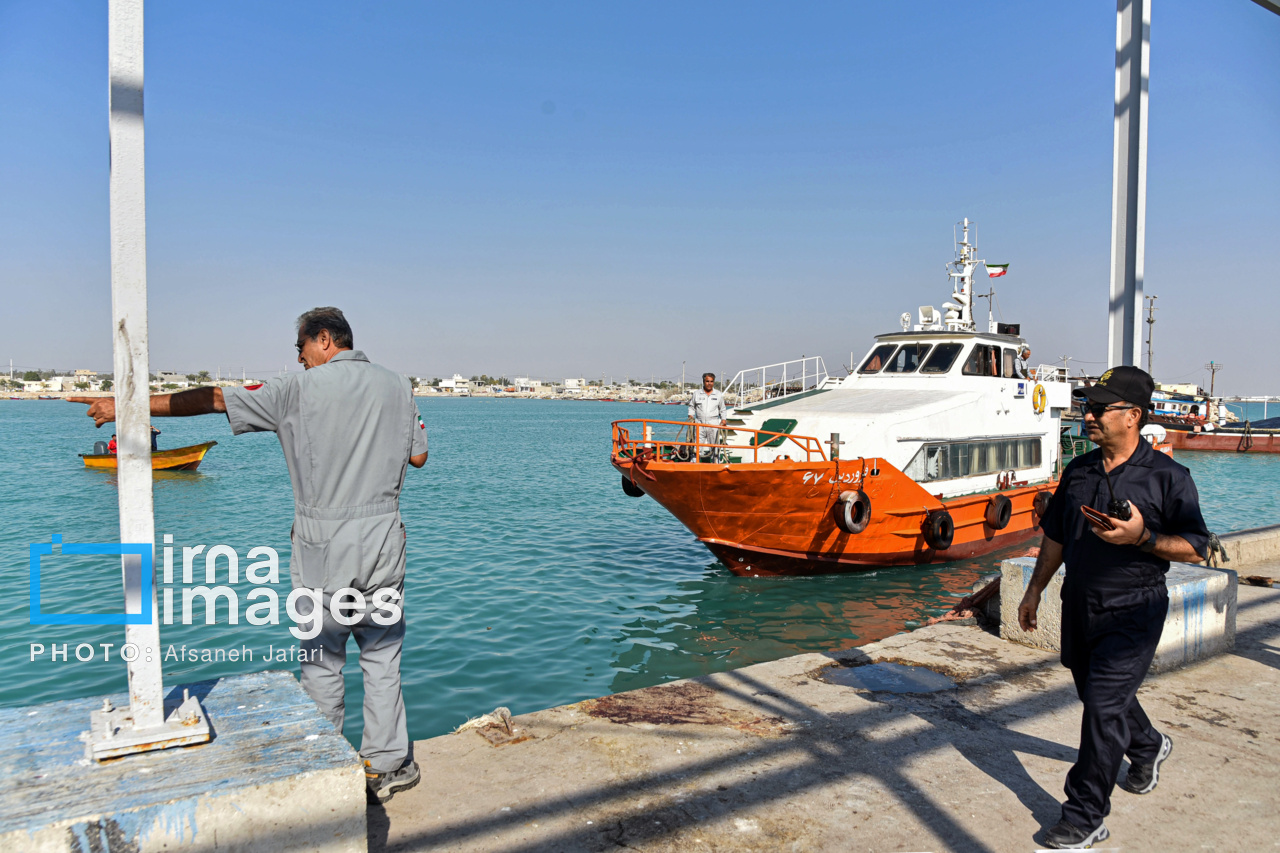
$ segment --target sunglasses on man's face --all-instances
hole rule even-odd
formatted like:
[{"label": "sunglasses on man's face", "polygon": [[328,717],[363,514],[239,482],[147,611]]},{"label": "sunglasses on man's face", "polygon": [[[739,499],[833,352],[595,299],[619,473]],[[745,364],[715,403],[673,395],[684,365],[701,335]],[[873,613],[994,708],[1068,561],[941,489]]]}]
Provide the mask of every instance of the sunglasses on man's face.
[{"label": "sunglasses on man's face", "polygon": [[1138,407],[1130,405],[1112,405],[1097,403],[1086,402],[1076,403],[1077,408],[1080,412],[1082,417],[1086,414],[1091,413],[1096,420],[1101,419],[1106,411],[1117,410],[1133,409]]}]

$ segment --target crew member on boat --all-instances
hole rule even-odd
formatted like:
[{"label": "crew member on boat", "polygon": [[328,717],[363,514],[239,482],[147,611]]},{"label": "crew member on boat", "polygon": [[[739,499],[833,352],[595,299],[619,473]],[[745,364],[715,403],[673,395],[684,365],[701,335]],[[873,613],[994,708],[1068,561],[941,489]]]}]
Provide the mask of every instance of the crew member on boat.
[{"label": "crew member on boat", "polygon": [[116,455],[118,451],[117,435],[113,433],[107,446],[108,453],[112,455]]},{"label": "crew member on boat", "polygon": [[[295,495],[291,572],[294,588],[322,589],[322,612],[301,616],[322,619],[318,635],[302,641],[301,684],[339,732],[344,723],[344,666],[348,636],[355,635],[364,677],[364,729],[361,747],[369,801],[381,803],[418,782],[421,774],[409,751],[400,667],[405,625],[403,613],[390,625],[372,600],[391,591],[396,602],[403,601],[407,538],[399,512],[399,496],[408,464],[420,469],[427,460],[427,437],[407,378],[374,364],[353,347],[353,333],[341,311],[330,307],[312,309],[298,318],[296,350],[305,369],[252,388],[206,387],[151,397],[151,416],[183,416],[225,412],[234,433],[275,431],[283,448]],[[71,398],[91,404],[88,413],[99,425],[115,419],[114,399]],[[351,624],[340,624],[331,613],[336,592],[353,589],[366,599],[363,611],[352,605],[351,593],[337,599]]]},{"label": "crew member on boat", "polygon": [[1015,371],[1018,377],[1026,379],[1031,379],[1031,372],[1029,362],[1031,351],[1029,345],[1023,344],[1018,353],[1015,359]]},{"label": "crew member on boat", "polygon": [[158,451],[158,437],[161,433],[161,431],[153,426],[150,429],[150,439],[152,452]]},{"label": "crew member on boat", "polygon": [[[1134,366],[1120,366],[1106,372],[1093,386],[1074,392],[1081,399],[1084,425],[1098,448],[1069,463],[1041,522],[1044,532],[1037,564],[1017,613],[1022,630],[1035,630],[1041,593],[1064,560],[1067,569],[1062,587],[1061,661],[1070,670],[1084,708],[1077,763],[1068,771],[1060,823],[1048,830],[1043,843],[1052,848],[1088,847],[1110,836],[1103,822],[1124,756],[1131,764],[1122,789],[1135,794],[1151,793],[1157,785],[1160,768],[1172,750],[1171,737],[1155,730],[1136,697],[1160,639],[1169,603],[1165,580],[1170,561],[1199,562],[1206,558],[1209,535],[1199,507],[1197,491],[1188,470],[1140,439],[1154,385],[1150,375]],[[1100,522],[1092,521],[1083,507],[1107,516]]]},{"label": "crew member on boat", "polygon": [[[696,429],[698,441],[701,445],[716,445],[718,429],[727,426],[726,409],[723,392],[715,388],[715,375],[711,373],[703,373],[703,388],[692,392],[688,409],[688,418],[694,423],[707,426],[700,426]],[[717,453],[714,446],[702,446],[699,455],[701,461],[712,461]]]}]

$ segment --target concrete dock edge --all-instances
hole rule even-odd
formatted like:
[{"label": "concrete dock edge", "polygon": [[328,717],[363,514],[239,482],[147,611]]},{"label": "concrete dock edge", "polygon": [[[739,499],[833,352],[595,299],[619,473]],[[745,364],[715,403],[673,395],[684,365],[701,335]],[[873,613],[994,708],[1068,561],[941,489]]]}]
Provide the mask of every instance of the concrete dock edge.
[{"label": "concrete dock edge", "polygon": [[[272,671],[185,685],[203,703],[216,733],[211,743],[118,758],[100,764],[87,759],[84,738],[90,711],[101,706],[103,697],[0,710],[0,850],[27,853],[189,851],[323,851],[327,853],[360,853],[367,849],[365,788],[362,762],[343,736],[322,716],[291,673]],[[172,690],[169,702],[181,701],[183,685]],[[127,705],[127,696],[113,696],[115,704]]]}]

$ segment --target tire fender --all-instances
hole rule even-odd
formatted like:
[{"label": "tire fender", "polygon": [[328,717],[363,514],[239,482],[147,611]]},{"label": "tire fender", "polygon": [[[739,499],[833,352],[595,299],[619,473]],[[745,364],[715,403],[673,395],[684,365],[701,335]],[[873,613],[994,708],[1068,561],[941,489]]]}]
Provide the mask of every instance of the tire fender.
[{"label": "tire fender", "polygon": [[625,494],[631,497],[641,497],[646,494],[641,488],[632,482],[628,476],[624,474],[621,477],[622,488]]},{"label": "tire fender", "polygon": [[837,514],[837,523],[844,532],[851,534],[858,534],[864,531],[869,523],[871,516],[871,502],[865,492],[860,490],[843,491],[836,506]]},{"label": "tire fender", "polygon": [[1012,504],[1009,498],[1001,493],[991,497],[986,509],[985,518],[986,523],[992,530],[1002,530],[1007,527],[1010,522],[1012,513]]},{"label": "tire fender", "polygon": [[1051,492],[1045,491],[1038,491],[1033,501],[1033,511],[1037,519],[1042,519],[1046,512],[1052,496]]},{"label": "tire fender", "polygon": [[926,544],[933,550],[945,550],[951,546],[954,537],[955,527],[951,514],[946,509],[938,509],[928,513],[922,526],[922,531]]}]

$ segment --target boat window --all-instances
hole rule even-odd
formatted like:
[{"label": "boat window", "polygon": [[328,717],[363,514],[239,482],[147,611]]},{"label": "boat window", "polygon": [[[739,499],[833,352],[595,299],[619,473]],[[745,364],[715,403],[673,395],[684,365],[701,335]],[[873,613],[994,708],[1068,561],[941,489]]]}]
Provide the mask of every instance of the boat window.
[{"label": "boat window", "polygon": [[920,370],[921,373],[945,373],[949,371],[963,348],[963,344],[955,343],[944,343],[936,346]]},{"label": "boat window", "polygon": [[1000,374],[999,347],[985,344],[977,344],[970,354],[962,370],[963,375],[989,376],[998,377]]},{"label": "boat window", "polygon": [[882,344],[874,349],[870,355],[859,369],[859,373],[865,374],[879,372],[889,360],[896,347],[894,344]]},{"label": "boat window", "polygon": [[895,355],[885,364],[884,371],[888,373],[908,373],[915,372],[924,358],[929,352],[931,345],[922,343],[908,343],[901,346]]},{"label": "boat window", "polygon": [[962,442],[925,444],[902,471],[917,482],[955,479],[996,473],[1000,471],[1036,468],[1041,465],[1041,438],[1017,438]]},{"label": "boat window", "polygon": [[1003,351],[1003,378],[1020,378],[1016,366],[1017,353],[1014,349],[1006,348]]}]

